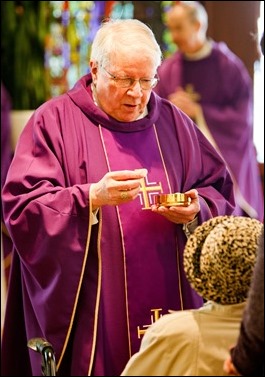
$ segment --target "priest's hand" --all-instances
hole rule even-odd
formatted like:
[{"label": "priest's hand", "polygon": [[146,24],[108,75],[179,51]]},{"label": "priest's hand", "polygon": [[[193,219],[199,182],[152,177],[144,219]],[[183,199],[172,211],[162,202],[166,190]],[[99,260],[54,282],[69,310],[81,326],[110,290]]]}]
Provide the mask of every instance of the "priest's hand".
[{"label": "priest's hand", "polygon": [[135,199],[137,197],[141,187],[141,181],[147,174],[147,169],[137,169],[135,170],[129,170],[115,171],[106,173],[104,177],[97,183],[91,184],[89,197],[92,202],[92,209],[93,211],[100,207],[104,205],[117,205],[128,202]]},{"label": "priest's hand", "polygon": [[195,188],[184,193],[186,194],[190,197],[191,201],[191,202],[188,207],[180,206],[174,206],[168,207],[153,205],[151,206],[151,210],[163,216],[169,220],[175,223],[180,224],[186,224],[195,219],[196,215],[199,213],[200,209],[199,197],[198,192]]}]

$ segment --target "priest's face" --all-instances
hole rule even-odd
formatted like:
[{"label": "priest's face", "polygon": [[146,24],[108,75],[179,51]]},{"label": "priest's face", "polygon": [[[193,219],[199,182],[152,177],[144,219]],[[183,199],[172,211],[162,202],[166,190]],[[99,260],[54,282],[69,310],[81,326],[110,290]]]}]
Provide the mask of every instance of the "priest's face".
[{"label": "priest's face", "polygon": [[150,85],[156,74],[156,68],[150,57],[140,54],[131,54],[119,54],[118,59],[111,59],[108,64],[100,66],[98,64],[91,62],[91,70],[94,86],[94,93],[97,104],[106,113],[117,120],[123,122],[129,122],[137,120],[144,112],[148,103],[152,89]]}]

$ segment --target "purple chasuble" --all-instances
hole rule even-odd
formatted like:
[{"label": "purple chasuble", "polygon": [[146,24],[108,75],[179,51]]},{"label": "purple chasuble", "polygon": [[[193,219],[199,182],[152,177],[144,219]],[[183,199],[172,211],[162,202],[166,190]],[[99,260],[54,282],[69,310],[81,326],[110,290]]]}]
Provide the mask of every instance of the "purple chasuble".
[{"label": "purple chasuble", "polygon": [[[148,105],[148,116],[133,122],[120,122],[110,117],[94,104],[90,90],[91,76],[87,74],[66,94],[50,100],[37,109],[25,127],[18,143],[7,181],[3,190],[4,216],[16,248],[14,255],[7,301],[7,316],[2,339],[2,375],[40,375],[40,355],[34,352],[28,352],[26,345],[28,339],[40,336],[46,338],[55,348],[58,375],[87,375],[110,376],[120,375],[131,355],[137,351],[144,332],[150,324],[169,311],[201,307],[203,299],[190,287],[183,269],[183,251],[186,239],[182,224],[174,224],[149,209],[155,194],[162,192],[183,192],[196,187],[200,196],[200,211],[198,215],[198,224],[217,215],[231,214],[234,208],[233,188],[231,178],[223,161],[192,121],[167,101],[152,93]],[[116,206],[103,206],[98,213],[98,223],[93,225],[92,208],[89,196],[90,185],[99,181],[108,171],[144,168],[148,170],[147,177],[142,180],[140,193],[134,201]],[[16,347],[21,351],[13,363],[13,352]]]}]

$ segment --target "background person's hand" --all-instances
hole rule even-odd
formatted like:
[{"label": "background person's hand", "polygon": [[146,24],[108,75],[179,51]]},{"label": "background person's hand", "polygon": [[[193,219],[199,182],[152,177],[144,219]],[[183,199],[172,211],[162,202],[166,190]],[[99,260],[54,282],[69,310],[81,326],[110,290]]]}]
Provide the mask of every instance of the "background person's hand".
[{"label": "background person's hand", "polygon": [[184,112],[191,118],[194,120],[200,115],[201,111],[201,107],[196,100],[192,98],[192,95],[188,93],[181,88],[178,88],[176,92],[171,94],[168,98],[170,101]]}]

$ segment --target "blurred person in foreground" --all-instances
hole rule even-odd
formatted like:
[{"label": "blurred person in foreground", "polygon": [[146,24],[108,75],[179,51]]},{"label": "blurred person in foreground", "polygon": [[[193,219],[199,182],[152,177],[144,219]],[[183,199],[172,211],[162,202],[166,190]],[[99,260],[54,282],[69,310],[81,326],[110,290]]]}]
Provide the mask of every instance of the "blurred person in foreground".
[{"label": "blurred person in foreground", "polygon": [[[260,239],[257,259],[253,274],[252,281],[248,296],[248,302],[243,317],[239,336],[235,345],[230,348],[230,354],[225,361],[224,365],[224,369],[229,375],[264,376],[264,228]],[[260,44],[263,55],[264,55],[264,33],[263,33]]]},{"label": "blurred person in foreground", "polygon": [[165,315],[153,324],[145,333],[139,352],[134,355],[128,363],[121,376],[224,376],[223,363],[228,354],[228,346],[234,342],[238,335],[243,311],[246,305],[246,299],[256,258],[258,240],[261,233],[263,224],[257,220],[246,217],[234,216],[218,216],[205,222],[197,228],[187,241],[184,252],[184,268],[191,285],[206,301],[203,307],[198,309],[179,311]]},{"label": "blurred person in foreground", "polygon": [[[38,375],[40,371],[40,356],[26,347],[27,339],[43,337],[54,346],[58,375],[73,376],[79,375],[112,376],[120,374],[131,356],[139,349],[141,338],[147,326],[160,315],[172,310],[199,308],[204,300],[191,288],[183,270],[183,250],[189,233],[199,224],[212,217],[232,213],[234,209],[233,187],[231,178],[224,161],[188,116],[153,92],[157,79],[156,73],[161,60],[161,50],[150,28],[140,21],[127,19],[104,22],[98,31],[93,42],[90,60],[90,73],[81,78],[70,91],[48,101],[37,109],[24,128],[19,140],[3,191],[5,221],[15,245],[7,300],[6,319],[3,333],[1,366],[3,375]],[[158,206],[154,199],[155,194],[185,192],[191,200],[188,206]],[[14,363],[14,352],[19,349]]]},{"label": "blurred person in foreground", "polygon": [[253,137],[253,83],[244,64],[227,46],[224,42],[215,42],[207,37],[208,17],[206,10],[198,1],[179,1],[169,9],[166,15],[166,25],[172,37],[172,41],[176,44],[177,50],[172,56],[164,60],[158,71],[160,80],[154,91],[162,97],[168,99],[193,119],[197,125],[216,149],[224,157],[233,179],[236,205],[235,215],[249,216],[264,221],[264,200],[261,179]]}]

